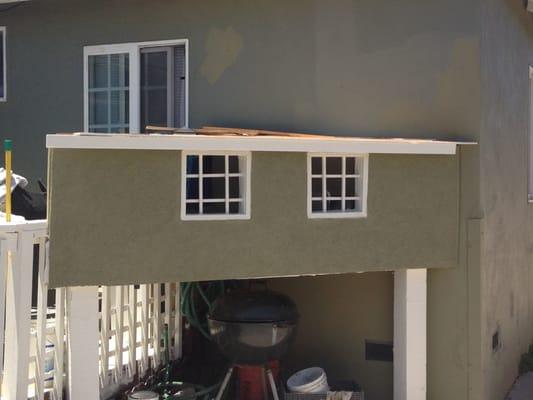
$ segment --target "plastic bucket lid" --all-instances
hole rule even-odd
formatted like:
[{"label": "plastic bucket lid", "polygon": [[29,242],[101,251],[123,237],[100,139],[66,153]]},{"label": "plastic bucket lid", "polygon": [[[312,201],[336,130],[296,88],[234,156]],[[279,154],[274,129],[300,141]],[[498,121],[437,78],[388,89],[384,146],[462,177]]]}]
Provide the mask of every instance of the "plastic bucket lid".
[{"label": "plastic bucket lid", "polygon": [[297,372],[288,379],[287,386],[290,392],[299,393],[307,393],[324,394],[329,391],[329,387],[325,371],[319,367],[312,367]]},{"label": "plastic bucket lid", "polygon": [[159,399],[159,395],[157,393],[149,391],[140,391],[132,394],[128,396],[128,400],[157,400]]}]

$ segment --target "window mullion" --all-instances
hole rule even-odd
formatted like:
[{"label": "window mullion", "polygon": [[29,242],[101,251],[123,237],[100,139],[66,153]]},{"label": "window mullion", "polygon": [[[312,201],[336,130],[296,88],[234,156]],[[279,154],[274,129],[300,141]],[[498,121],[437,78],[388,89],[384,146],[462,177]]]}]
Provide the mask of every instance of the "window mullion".
[{"label": "window mullion", "polygon": [[229,214],[229,163],[229,156],[225,154],[225,167],[224,165],[225,171],[224,183],[225,185],[225,214]]},{"label": "window mullion", "polygon": [[327,186],[326,182],[327,178],[326,167],[326,157],[322,157],[322,207],[324,212],[328,211],[326,206],[327,204],[326,196],[327,198]]},{"label": "window mullion", "polygon": [[343,212],[346,211],[345,205],[346,201],[345,202],[346,194],[346,157],[344,156],[340,159],[342,160],[341,171],[342,178],[341,179],[341,208]]},{"label": "window mullion", "polygon": [[108,88],[107,93],[107,123],[108,127],[107,128],[108,132],[111,132],[111,55],[107,54],[107,84]]},{"label": "window mullion", "polygon": [[199,214],[203,214],[203,155],[198,155],[198,173],[199,185],[198,189],[199,197]]}]

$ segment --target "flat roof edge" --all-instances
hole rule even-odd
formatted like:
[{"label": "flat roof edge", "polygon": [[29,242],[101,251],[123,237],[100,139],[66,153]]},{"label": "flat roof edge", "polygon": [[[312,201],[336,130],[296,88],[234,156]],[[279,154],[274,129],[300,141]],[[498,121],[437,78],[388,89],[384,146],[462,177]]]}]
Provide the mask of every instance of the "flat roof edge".
[{"label": "flat roof edge", "polygon": [[470,144],[477,144],[473,142],[442,141],[422,139],[338,137],[325,136],[321,138],[257,136],[253,137],[233,136],[217,136],[186,134],[167,135],[163,134],[98,134],[78,133],[76,134],[52,134],[46,136],[46,146],[50,149],[99,149],[122,150],[186,150],[209,151],[254,151],[287,152],[362,153],[403,154],[456,154],[457,145]]}]

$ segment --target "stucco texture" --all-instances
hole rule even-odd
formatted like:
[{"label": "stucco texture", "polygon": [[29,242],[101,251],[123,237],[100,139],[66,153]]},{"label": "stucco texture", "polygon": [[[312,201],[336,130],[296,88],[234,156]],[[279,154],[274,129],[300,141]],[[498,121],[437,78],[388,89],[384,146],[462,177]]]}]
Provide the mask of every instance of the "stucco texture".
[{"label": "stucco texture", "polygon": [[[480,0],[406,0],[395,2],[384,0],[290,0],[178,0],[48,0],[25,2],[10,11],[0,13],[0,25],[7,27],[7,73],[8,101],[0,104],[0,138],[9,135],[15,139],[14,169],[32,180],[46,175],[45,133],[80,131],[83,126],[83,46],[140,41],[188,38],[190,47],[190,127],[208,124],[342,135],[459,138],[480,141],[481,86],[480,73]],[[459,268],[431,269],[428,274],[428,398],[432,400],[465,399],[486,400],[471,388],[482,383],[471,376],[481,372],[474,349],[481,351],[481,323],[473,320],[471,303],[479,305],[480,292],[472,282],[479,282],[479,262],[467,259],[480,248],[467,243],[467,220],[479,216],[479,149],[474,147],[462,150],[457,160],[460,167],[458,246]],[[163,257],[151,249],[158,221],[178,218],[177,185],[164,187],[179,172],[170,170],[161,175],[154,174],[149,178],[131,173],[129,182],[116,181],[115,198],[99,191],[71,193],[81,187],[62,185],[65,214],[52,224],[52,236],[60,234],[53,226],[64,221],[69,229],[58,240],[78,247],[103,242],[120,260],[121,268],[137,261],[126,254],[125,249],[152,261],[144,263],[144,279],[154,280],[162,276],[148,276]],[[61,269],[52,271],[52,282],[68,282],[78,275],[77,268],[91,268],[86,281],[120,282],[125,271],[97,262],[98,254],[82,260],[67,257],[72,249],[65,246]],[[84,228],[67,221],[86,211],[83,221],[89,228],[107,224],[108,212],[100,213],[87,199],[92,199],[117,211],[111,220],[129,224],[134,218],[144,221],[138,237],[116,227],[101,238],[89,237],[75,242]],[[286,248],[320,229],[305,224],[306,229],[294,231],[286,221],[275,219],[278,227],[263,231],[266,243],[278,242]],[[364,245],[389,244],[370,223],[375,216],[369,213],[369,220],[356,222],[367,227],[368,235],[353,237],[350,262],[364,262],[359,256]],[[513,139],[507,161],[500,161],[512,182],[519,184],[526,150],[525,142]],[[418,239],[438,244],[434,236],[424,237],[419,230],[409,229],[399,214],[390,214],[388,224],[400,226],[403,236],[393,238],[390,245],[400,249],[400,243]],[[136,203],[129,186],[150,181],[149,188],[164,188],[142,195],[158,204],[162,198],[173,207],[156,210]],[[409,179],[394,181],[396,193],[386,192],[380,202],[402,199],[407,207],[416,205],[406,192],[405,185],[415,185],[418,172],[409,170]],[[100,187],[88,165],[85,170],[53,171],[53,177],[88,182],[87,189]],[[222,249],[229,241],[218,234],[208,241],[202,236],[195,239],[195,249],[205,253]],[[233,258],[238,250],[246,263],[254,250],[263,263],[263,242],[258,247],[241,247],[225,252]],[[245,235],[240,223],[219,223],[217,233]],[[188,263],[177,236],[170,244],[178,259]],[[325,245],[318,241],[308,247],[320,260]],[[252,199],[252,218],[259,218],[258,197],[255,193]],[[442,238],[435,259],[440,258],[450,243]],[[122,214],[117,202],[124,202],[136,215]],[[190,234],[205,234],[208,229],[200,222]],[[175,276],[176,265],[166,265],[165,276]],[[136,168],[137,163],[115,160],[123,168]],[[154,156],[150,165],[159,166],[166,161]],[[299,218],[304,218],[306,204],[298,205]],[[151,226],[141,215],[156,216]],[[269,197],[268,186],[263,185],[260,194]],[[514,38],[504,45],[513,53]],[[496,383],[497,369],[486,380]],[[234,266],[226,264],[220,273],[234,270]],[[131,267],[131,281],[141,279]],[[514,89],[523,84],[521,80],[508,84]],[[406,262],[405,255],[398,251],[398,261]],[[317,226],[337,225],[330,222],[316,222]],[[125,247],[112,246],[117,241],[128,243]],[[307,258],[293,264],[306,267]],[[424,256],[425,247],[420,247],[419,262]],[[483,179],[493,180],[494,175],[487,172]],[[107,183],[113,178],[100,173]],[[80,205],[65,201],[81,199]],[[434,164],[425,173],[434,174]],[[286,243],[276,238],[282,232]],[[524,283],[523,275],[512,275]],[[491,40],[500,41],[498,32]],[[495,272],[491,282],[499,280]],[[305,196],[304,188],[297,196]]]},{"label": "stucco texture", "polygon": [[366,399],[373,400],[393,399],[393,363],[386,361],[365,360],[365,340],[383,343],[393,343],[393,293],[394,284],[392,271],[359,274],[347,274],[332,276],[272,279],[266,281],[269,288],[288,294],[295,302],[301,315],[299,325],[293,345],[283,362],[283,367],[290,372],[311,366],[318,365],[324,368],[330,379],[352,379],[359,383],[365,391]]},{"label": "stucco texture", "polygon": [[368,217],[359,219],[307,219],[307,155],[303,153],[252,153],[251,219],[243,221],[181,221],[180,216],[180,151],[94,150],[52,150],[50,167],[52,188],[50,195],[50,281],[52,286],[65,286],[175,281],[185,281],[384,270],[413,267],[457,267],[458,197],[458,164],[455,156],[371,155],[369,162]]},{"label": "stucco texture", "polygon": [[[483,3],[482,58],[482,129],[480,145],[481,163],[481,198],[483,214],[482,227],[484,234],[481,244],[481,257],[480,290],[483,306],[481,311],[482,377],[481,397],[490,400],[501,400],[510,389],[517,375],[520,356],[533,341],[533,205],[527,201],[528,164],[533,162],[533,155],[530,150],[531,130],[530,126],[531,110],[529,67],[533,65],[533,16],[525,10],[522,2],[507,0],[489,0]],[[493,351],[492,338],[498,332],[502,343]]]},{"label": "stucco texture", "polygon": [[0,26],[7,26],[7,77],[8,101],[0,104],[0,134],[15,138],[14,169],[34,181],[46,177],[45,134],[83,130],[83,46],[129,42],[188,38],[189,42],[190,127],[209,124],[343,135],[459,138],[476,140],[479,127],[479,85],[478,0],[409,0],[395,3],[385,0],[336,0],[334,5],[322,0],[223,0],[149,0],[48,0],[27,2],[7,12],[0,13]]}]

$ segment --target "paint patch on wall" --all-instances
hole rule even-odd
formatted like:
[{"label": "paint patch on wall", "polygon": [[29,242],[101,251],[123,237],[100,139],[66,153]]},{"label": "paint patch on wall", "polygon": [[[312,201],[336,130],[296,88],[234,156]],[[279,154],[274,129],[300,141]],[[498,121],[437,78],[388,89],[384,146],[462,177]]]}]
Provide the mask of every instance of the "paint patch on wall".
[{"label": "paint patch on wall", "polygon": [[243,47],[244,42],[242,36],[237,33],[233,27],[229,27],[225,29],[220,29],[215,27],[210,30],[207,36],[205,53],[206,51],[206,55],[204,61],[200,67],[200,71],[210,84],[216,83],[222,75],[237,59]]}]

